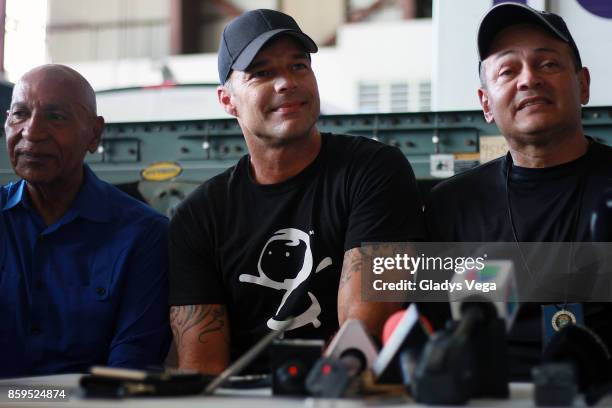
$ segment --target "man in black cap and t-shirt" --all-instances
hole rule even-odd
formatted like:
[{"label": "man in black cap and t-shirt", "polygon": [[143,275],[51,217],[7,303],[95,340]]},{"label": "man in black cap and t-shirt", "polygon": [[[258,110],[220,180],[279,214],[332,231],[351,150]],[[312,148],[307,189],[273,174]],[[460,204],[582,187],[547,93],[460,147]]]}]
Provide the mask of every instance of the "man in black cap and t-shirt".
[{"label": "man in black cap and t-shirt", "polygon": [[[478,33],[479,71],[481,83],[478,93],[486,121],[496,124],[508,143],[509,151],[505,156],[458,175],[437,185],[426,203],[426,217],[431,239],[437,241],[489,242],[569,242],[592,241],[589,222],[593,211],[600,205],[601,193],[612,185],[612,148],[596,142],[584,134],[581,119],[581,106],[589,101],[590,73],[582,64],[578,49],[563,19],[554,13],[541,12],[519,3],[504,3],[491,8],[481,22]],[[541,305],[524,303],[509,337],[511,377],[517,379],[529,379],[531,366],[538,363],[542,346],[541,338],[548,322],[541,320]],[[585,323],[603,338],[608,345],[612,344],[612,321],[606,311],[607,304],[584,304],[583,312]],[[565,304],[542,306],[564,308]]]},{"label": "man in black cap and t-shirt", "polygon": [[[171,321],[181,367],[217,374],[266,333],[280,327],[292,316],[294,320],[285,337],[327,339],[349,318],[359,318],[372,334],[378,335],[387,317],[402,305],[394,303],[365,303],[361,301],[360,282],[361,257],[358,248],[362,242],[408,241],[424,239],[424,222],[413,172],[408,162],[398,149],[364,138],[320,133],[316,126],[320,104],[316,80],[311,67],[310,53],[317,52],[317,46],[288,15],[273,10],[254,10],[241,15],[228,24],[223,32],[218,56],[219,78],[218,99],[225,111],[237,118],[249,151],[236,165],[205,183],[181,204],[171,222],[170,240],[171,274]],[[267,371],[266,363],[259,360],[251,370]]]}]

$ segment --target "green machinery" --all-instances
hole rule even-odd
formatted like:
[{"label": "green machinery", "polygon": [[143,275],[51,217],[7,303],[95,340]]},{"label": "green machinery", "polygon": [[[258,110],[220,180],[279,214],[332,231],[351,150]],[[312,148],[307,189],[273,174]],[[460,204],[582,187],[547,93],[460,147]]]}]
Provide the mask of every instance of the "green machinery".
[{"label": "green machinery", "polygon": [[[240,128],[234,119],[201,120],[135,123],[111,123],[106,126],[101,145],[96,153],[88,155],[86,160],[99,177],[118,186],[131,194],[144,199],[155,208],[170,215],[173,207],[201,183],[234,164],[247,150]],[[496,126],[488,124],[484,121],[481,111],[440,112],[339,115],[325,115],[320,117],[318,126],[321,131],[367,136],[397,147],[407,156],[414,170],[422,191],[425,192],[441,178],[432,177],[432,155],[441,154],[452,155],[454,173],[473,167],[481,162],[485,144],[489,147],[492,141],[497,156],[503,154],[503,141]],[[601,142],[612,145],[612,107],[589,107],[583,109],[583,121],[586,133]],[[150,165],[159,162],[175,162],[177,171],[166,172],[167,179],[162,181],[144,180],[143,173]],[[4,184],[16,178],[8,160],[5,143],[0,145],[0,182]]]}]

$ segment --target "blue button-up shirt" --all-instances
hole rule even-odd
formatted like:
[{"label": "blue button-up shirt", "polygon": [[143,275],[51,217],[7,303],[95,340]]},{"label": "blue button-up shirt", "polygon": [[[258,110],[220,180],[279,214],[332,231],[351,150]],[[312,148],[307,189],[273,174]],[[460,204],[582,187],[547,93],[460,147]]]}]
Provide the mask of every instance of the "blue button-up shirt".
[{"label": "blue button-up shirt", "polygon": [[60,220],[47,227],[32,205],[23,180],[1,187],[0,203],[0,377],[86,371],[92,364],[141,368],[162,363],[168,348],[170,337],[167,300],[167,219],[109,184],[99,180],[86,165],[84,182],[71,207]]}]

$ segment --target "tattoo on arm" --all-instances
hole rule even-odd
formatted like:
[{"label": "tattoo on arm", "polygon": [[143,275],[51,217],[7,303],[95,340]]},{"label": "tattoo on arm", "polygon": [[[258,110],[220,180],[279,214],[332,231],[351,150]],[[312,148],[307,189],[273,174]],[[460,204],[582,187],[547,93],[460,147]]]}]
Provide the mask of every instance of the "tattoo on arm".
[{"label": "tattoo on arm", "polygon": [[339,288],[341,288],[345,285],[351,280],[352,276],[359,273],[361,269],[361,257],[359,252],[359,248],[353,248],[345,253],[342,268],[339,285]]},{"label": "tattoo on arm", "polygon": [[[172,306],[170,309],[170,321],[171,327],[177,347],[181,347],[185,334],[193,329],[197,331],[197,335],[198,341],[202,344],[207,343],[206,335],[215,332],[222,331],[226,324],[226,308],[222,305],[201,305]],[[227,343],[227,338],[224,337]]]}]

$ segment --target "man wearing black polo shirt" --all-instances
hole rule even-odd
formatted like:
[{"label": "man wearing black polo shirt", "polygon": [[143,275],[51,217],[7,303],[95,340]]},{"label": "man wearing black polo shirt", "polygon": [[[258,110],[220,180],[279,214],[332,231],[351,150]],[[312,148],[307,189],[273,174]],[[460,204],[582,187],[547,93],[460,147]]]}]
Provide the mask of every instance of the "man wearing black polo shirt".
[{"label": "man wearing black polo shirt", "polygon": [[[494,7],[483,18],[478,31],[479,70],[481,82],[478,94],[486,121],[496,124],[508,143],[509,151],[507,155],[440,183],[431,193],[426,206],[426,217],[432,241],[575,242],[592,240],[589,223],[592,212],[600,203],[602,192],[612,185],[612,148],[598,143],[584,134],[581,119],[581,106],[589,101],[590,73],[582,64],[578,49],[564,21],[555,14],[537,11],[527,6],[515,3],[505,3]],[[529,368],[538,363],[541,350],[541,305],[524,304],[509,338],[511,376],[516,379],[529,379]],[[583,307],[585,323],[599,334],[608,345],[612,344],[612,333],[607,305],[590,303]]]}]

